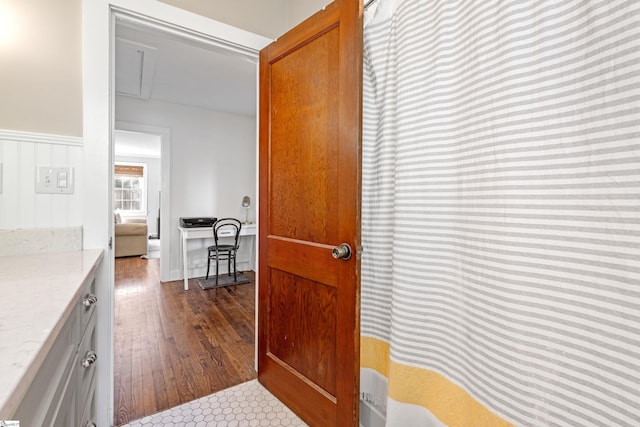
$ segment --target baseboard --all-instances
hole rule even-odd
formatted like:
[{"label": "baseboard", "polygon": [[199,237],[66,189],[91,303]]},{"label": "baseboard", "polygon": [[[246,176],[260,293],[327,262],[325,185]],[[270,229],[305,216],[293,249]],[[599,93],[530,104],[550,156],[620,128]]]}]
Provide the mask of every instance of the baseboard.
[{"label": "baseboard", "polygon": [[[188,273],[190,279],[195,278],[204,277],[206,273],[206,266],[201,267],[190,267]],[[170,277],[169,281],[183,280],[183,273],[182,269],[176,270],[175,269],[170,272]],[[237,267],[237,271],[248,271],[253,270],[249,262],[238,262]],[[226,264],[224,267],[221,265],[220,273],[227,273]],[[213,274],[214,267],[212,263],[210,274]]]}]

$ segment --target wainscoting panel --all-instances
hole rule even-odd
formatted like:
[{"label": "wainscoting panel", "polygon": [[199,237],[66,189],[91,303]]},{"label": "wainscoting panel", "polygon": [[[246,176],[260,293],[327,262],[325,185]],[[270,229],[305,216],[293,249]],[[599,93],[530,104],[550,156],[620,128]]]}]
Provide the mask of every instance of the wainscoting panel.
[{"label": "wainscoting panel", "polygon": [[[34,134],[0,130],[0,161],[3,165],[2,170],[2,191],[0,195],[0,229],[4,230],[82,226],[82,190],[81,179],[83,171],[82,164],[82,139],[75,137],[64,137],[53,135]],[[73,168],[74,178],[74,194],[35,194],[36,170],[37,166],[68,167]]]}]

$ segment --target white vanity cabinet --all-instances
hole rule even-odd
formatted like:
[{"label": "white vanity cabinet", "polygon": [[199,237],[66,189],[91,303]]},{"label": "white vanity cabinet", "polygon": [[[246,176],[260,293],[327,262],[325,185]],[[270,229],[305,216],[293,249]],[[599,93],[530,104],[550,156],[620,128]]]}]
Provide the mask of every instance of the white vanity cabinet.
[{"label": "white vanity cabinet", "polygon": [[[102,259],[102,252],[82,251],[78,253],[39,255],[41,263],[50,262],[42,271],[32,273],[40,279],[32,282],[16,279],[11,283],[22,291],[15,294],[15,313],[26,313],[23,318],[15,316],[5,318],[7,330],[0,329],[0,339],[15,342],[15,347],[0,356],[0,361],[6,367],[15,367],[0,373],[6,376],[8,388],[0,391],[0,419],[19,420],[21,426],[56,427],[95,427],[96,409],[94,396],[96,385],[96,366],[100,361],[100,355],[96,355],[96,316],[101,304],[96,297],[96,271]],[[16,257],[10,260],[0,257],[0,278],[11,278],[11,269],[23,267],[20,259]],[[1,289],[8,292],[15,287]],[[75,283],[65,283],[67,278]],[[36,257],[31,257],[31,266]]]},{"label": "white vanity cabinet", "polygon": [[[62,420],[68,412],[67,407],[71,406],[74,396],[73,365],[76,359],[77,347],[76,342],[77,316],[72,316],[62,329],[57,339],[45,359],[12,419],[20,420],[21,425],[38,426],[44,426],[55,425],[57,419]],[[69,425],[73,425],[73,419],[69,419]],[[57,425],[63,425],[61,420]],[[69,406],[63,407],[64,402]]]},{"label": "white vanity cabinet", "polygon": [[14,415],[14,419],[19,420],[23,426],[76,426],[87,427],[91,426],[94,418],[93,395],[95,391],[95,366],[97,362],[95,351],[95,333],[97,300],[95,296],[95,282],[93,279],[89,286],[83,290],[82,295],[62,329]]}]

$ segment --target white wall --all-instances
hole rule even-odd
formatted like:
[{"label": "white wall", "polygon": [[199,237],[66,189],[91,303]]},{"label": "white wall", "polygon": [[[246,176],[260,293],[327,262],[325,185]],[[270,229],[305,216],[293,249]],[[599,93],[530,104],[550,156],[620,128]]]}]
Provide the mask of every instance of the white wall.
[{"label": "white wall", "polygon": [[0,5],[0,129],[5,129],[64,135],[82,136],[82,5],[80,0],[51,1],[47,0],[1,0]]},{"label": "white wall", "polygon": [[159,0],[165,3],[234,26],[272,39],[280,36],[287,23],[286,9],[288,0],[240,0],[226,1],[223,6],[219,1],[185,0]]},{"label": "white wall", "polygon": [[[0,229],[8,230],[59,227],[74,227],[82,225],[82,202],[82,182],[83,164],[81,139],[63,138],[53,135],[36,134],[0,131],[0,163],[2,163],[2,186],[0,196]],[[74,194],[35,194],[36,166],[72,167],[74,171]]]},{"label": "white wall", "polygon": [[116,155],[114,160],[118,161],[142,164],[146,164],[147,182],[147,215],[146,217],[148,229],[148,234],[157,234],[157,220],[159,213],[159,193],[161,189],[161,163],[160,158],[130,156]]},{"label": "white wall", "polygon": [[[181,279],[181,260],[178,225],[180,217],[212,216],[219,217],[229,216],[243,218],[245,213],[241,205],[242,197],[247,194],[255,201],[256,189],[256,120],[252,117],[212,111],[157,101],[145,101],[133,98],[117,96],[115,106],[115,121],[124,121],[162,127],[171,128],[171,144],[170,159],[171,165],[170,216],[167,220],[171,224],[169,241],[162,235],[163,244],[170,244],[170,261],[171,280]],[[190,242],[190,260],[193,264],[192,276],[202,275],[206,254],[201,248],[206,242]],[[255,207],[251,207],[250,219],[255,221]]]},{"label": "white wall", "polygon": [[223,7],[220,2],[196,0],[159,0],[164,3],[240,28],[273,39],[280,37],[290,29],[331,2],[331,0],[237,0],[225,2]]},{"label": "white wall", "polygon": [[323,8],[331,2],[331,0],[287,0],[287,20],[286,27],[283,32],[283,33],[294,27]]}]

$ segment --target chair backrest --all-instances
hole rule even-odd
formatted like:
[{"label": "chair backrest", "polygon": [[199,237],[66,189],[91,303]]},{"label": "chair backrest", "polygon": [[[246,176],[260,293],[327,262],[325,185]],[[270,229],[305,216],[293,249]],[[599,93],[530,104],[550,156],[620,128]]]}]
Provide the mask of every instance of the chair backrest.
[{"label": "chair backrest", "polygon": [[213,231],[215,243],[217,247],[219,244],[219,238],[228,238],[230,237],[234,239],[234,245],[237,250],[238,246],[238,240],[242,225],[238,219],[232,218],[221,218],[216,221],[213,226]]}]

